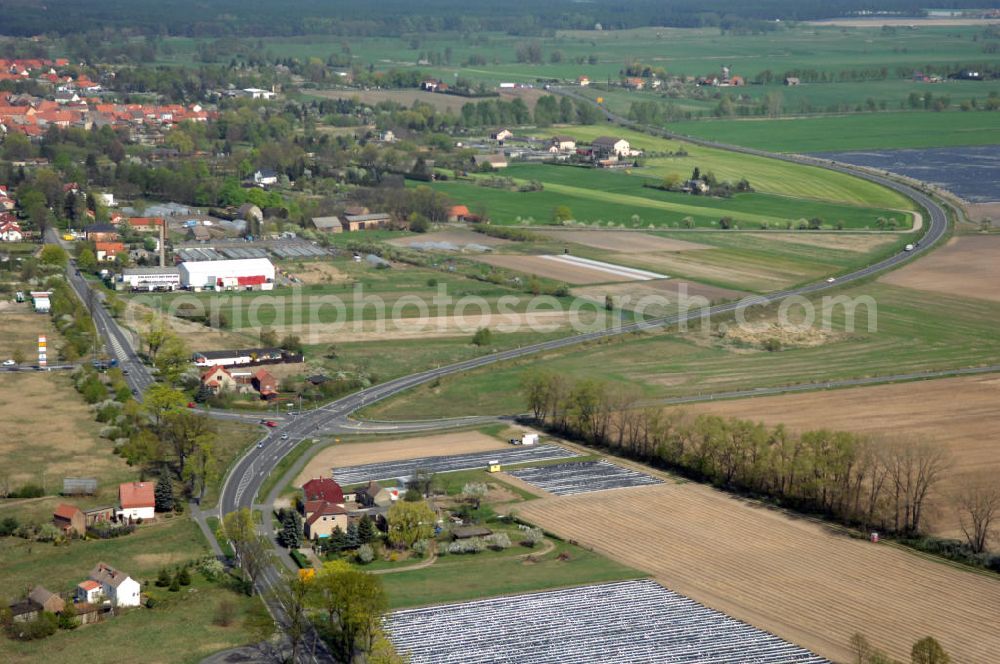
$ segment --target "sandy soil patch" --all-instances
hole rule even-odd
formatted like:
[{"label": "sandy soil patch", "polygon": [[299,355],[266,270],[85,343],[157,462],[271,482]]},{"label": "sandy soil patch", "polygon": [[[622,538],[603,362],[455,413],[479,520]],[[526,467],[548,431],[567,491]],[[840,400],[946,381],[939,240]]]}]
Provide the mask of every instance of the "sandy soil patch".
[{"label": "sandy soil patch", "polygon": [[49,316],[34,313],[29,303],[19,303],[3,302],[4,309],[0,315],[0,361],[11,358],[18,349],[23,354],[26,365],[37,365],[38,335],[47,335],[49,347],[49,360],[55,357],[58,349],[62,344],[62,340],[58,337]]},{"label": "sandy soil patch", "polygon": [[567,283],[573,285],[582,285],[629,280],[627,277],[617,277],[610,273],[580,265],[574,265],[548,259],[542,256],[502,255],[479,256],[478,260],[498,267]]},{"label": "sandy soil patch", "polygon": [[763,348],[770,342],[774,341],[780,343],[782,348],[801,347],[816,347],[842,338],[846,335],[812,326],[781,325],[775,322],[761,322],[755,323],[747,322],[746,324],[725,326],[721,331],[724,342],[746,345]]},{"label": "sandy soil patch", "polygon": [[952,458],[952,465],[933,499],[928,522],[935,533],[959,538],[958,519],[948,499],[950,492],[962,482],[962,478],[982,469],[1000,472],[1000,443],[995,436],[997,405],[1000,401],[1000,378],[992,377],[963,377],[908,383],[724,401],[686,406],[685,410],[695,414],[707,412],[765,422],[772,425],[782,423],[792,430],[800,431],[818,427],[891,437],[904,436],[937,442],[948,450]]},{"label": "sandy soil patch", "polygon": [[881,282],[932,292],[970,297],[1000,302],[1000,288],[995,288],[1000,276],[1000,236],[954,237],[943,247],[881,278]]},{"label": "sandy soil patch", "polygon": [[688,241],[671,239],[637,232],[621,231],[607,231],[565,230],[547,229],[534,231],[557,241],[573,243],[614,252],[692,251],[712,248],[711,246]]},{"label": "sandy soil patch", "polygon": [[795,234],[771,232],[747,234],[751,237],[795,244],[850,251],[861,253],[866,253],[884,245],[892,243],[897,238],[885,235],[871,234],[844,235],[828,233],[816,234],[801,233]]},{"label": "sandy soil patch", "polygon": [[397,246],[409,246],[415,243],[438,242],[445,242],[455,244],[460,247],[470,244],[476,244],[490,247],[511,244],[509,240],[493,237],[480,233],[464,230],[444,230],[430,233],[391,239],[388,243]]},{"label": "sandy soil patch", "polygon": [[303,262],[300,268],[297,264],[287,265],[287,272],[291,275],[300,279],[305,285],[316,284],[330,284],[341,283],[352,280],[350,276],[329,263],[318,261]]},{"label": "sandy soil patch", "polygon": [[892,547],[846,538],[811,520],[790,518],[781,512],[736,499],[702,485],[671,483],[619,491],[612,502],[600,492],[530,501],[519,506],[519,517],[652,575],[666,587],[836,661],[849,661],[848,639],[859,630],[894,657],[907,660],[912,643],[930,633],[940,640],[955,662],[989,662],[1000,649],[1000,634],[993,625],[1000,606],[1000,581],[933,562]]},{"label": "sandy soil patch", "polygon": [[509,448],[509,445],[500,440],[476,431],[469,431],[399,439],[333,445],[322,450],[311,459],[293,484],[299,486],[312,477],[330,477],[332,468],[410,459],[431,456],[444,456],[488,451]]},{"label": "sandy soil patch", "polygon": [[298,335],[304,344],[345,343],[349,342],[438,338],[472,336],[479,327],[486,327],[499,334],[528,331],[551,332],[579,323],[587,327],[596,319],[597,313],[591,308],[579,312],[567,311],[541,311],[530,313],[493,313],[483,316],[477,308],[470,308],[468,314],[461,316],[438,316],[423,318],[400,318],[381,321],[363,320],[326,324],[273,326],[279,337],[289,334]]}]

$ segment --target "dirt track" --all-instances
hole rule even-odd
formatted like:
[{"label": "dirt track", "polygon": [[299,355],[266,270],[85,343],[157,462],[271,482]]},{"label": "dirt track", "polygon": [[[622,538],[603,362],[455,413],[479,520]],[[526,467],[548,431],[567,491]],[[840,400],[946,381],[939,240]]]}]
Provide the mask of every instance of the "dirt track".
[{"label": "dirt track", "polygon": [[311,459],[296,479],[293,485],[298,486],[312,477],[331,477],[331,468],[409,459],[427,456],[441,456],[488,451],[510,447],[500,440],[476,431],[469,431],[417,437],[343,444],[336,444],[324,449]]},{"label": "dirt track", "polygon": [[940,293],[983,299],[1000,302],[1000,288],[995,287],[1000,277],[1000,236],[965,236],[952,238],[945,246],[916,261],[886,275],[879,281],[893,285]]},{"label": "dirt track", "polygon": [[934,507],[930,515],[935,532],[948,536],[959,537],[957,516],[947,499],[948,493],[968,474],[981,469],[1000,471],[1000,444],[995,437],[997,412],[1000,401],[1000,378],[994,377],[967,377],[799,394],[795,394],[697,404],[683,409],[693,414],[710,413],[760,421],[773,425],[781,423],[796,431],[820,427],[884,436],[906,436],[938,442],[950,452],[953,464],[933,501]]},{"label": "dirt track", "polygon": [[955,662],[991,662],[1000,650],[1000,632],[994,626],[1000,607],[1000,580],[963,571],[890,547],[831,533],[822,525],[733,498],[699,484],[668,484],[617,491],[612,501],[602,492],[530,501],[519,506],[519,517],[615,559],[653,574],[664,586],[837,661],[849,661],[848,640],[857,631],[898,659],[907,659],[912,643],[929,634],[938,639]]}]

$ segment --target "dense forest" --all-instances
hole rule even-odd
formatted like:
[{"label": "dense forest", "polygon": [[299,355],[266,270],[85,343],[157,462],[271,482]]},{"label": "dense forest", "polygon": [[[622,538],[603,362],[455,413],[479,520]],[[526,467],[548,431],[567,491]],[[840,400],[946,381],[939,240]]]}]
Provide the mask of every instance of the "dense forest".
[{"label": "dense forest", "polygon": [[[760,21],[763,30],[767,21],[823,19],[872,10],[912,16],[921,14],[926,3],[919,0],[882,0],[876,4],[866,0],[759,0],[751,4],[727,0],[634,0],[626,3],[601,0],[586,4],[568,0],[540,3],[518,0],[503,3],[469,2],[462,0],[429,0],[419,3],[391,0],[374,3],[360,3],[343,0],[290,0],[282,3],[257,0],[175,0],[166,3],[144,0],[6,0],[0,8],[0,31],[9,35],[68,34],[107,28],[132,31],[136,33],[201,37],[234,36],[285,36],[320,34],[352,36],[395,35],[431,31],[497,31],[520,35],[538,35],[554,29],[590,29],[599,23],[605,30],[647,26],[701,27]],[[990,0],[934,3],[939,8],[990,7]]]}]

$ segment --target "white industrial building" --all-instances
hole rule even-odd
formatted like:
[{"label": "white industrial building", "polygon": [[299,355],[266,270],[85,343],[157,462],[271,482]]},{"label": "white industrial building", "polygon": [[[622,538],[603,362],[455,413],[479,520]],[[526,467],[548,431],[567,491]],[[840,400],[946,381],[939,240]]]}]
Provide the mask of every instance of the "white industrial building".
[{"label": "white industrial building", "polygon": [[151,291],[161,291],[166,290],[171,291],[179,289],[181,285],[181,277],[179,268],[167,267],[142,267],[123,270],[119,280],[123,287],[130,290]]},{"label": "white industrial building", "polygon": [[266,258],[246,259],[211,261],[189,261],[179,264],[180,281],[182,286],[196,291],[207,290],[273,290],[275,278],[275,266]]}]

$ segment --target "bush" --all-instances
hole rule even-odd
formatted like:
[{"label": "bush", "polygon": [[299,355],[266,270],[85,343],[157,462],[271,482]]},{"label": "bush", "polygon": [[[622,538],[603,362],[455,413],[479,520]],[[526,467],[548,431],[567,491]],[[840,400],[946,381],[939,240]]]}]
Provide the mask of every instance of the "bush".
[{"label": "bush", "polygon": [[157,602],[156,602],[155,598],[152,597],[148,597],[145,604],[146,608],[151,609],[155,607]]},{"label": "bush", "polygon": [[19,524],[16,518],[12,516],[7,516],[0,523],[0,536],[5,537],[13,535],[18,528]]},{"label": "bush", "polygon": [[165,568],[161,568],[158,573],[157,579],[154,584],[158,587],[168,587],[171,583],[171,576]]},{"label": "bush", "polygon": [[298,550],[291,550],[289,553],[294,562],[296,563],[299,568],[303,569],[311,567],[308,558]]},{"label": "bush", "polygon": [[42,639],[52,635],[58,630],[58,619],[56,615],[47,611],[43,611],[35,620],[24,623],[19,623],[11,622],[6,627],[8,636],[13,639],[17,640],[28,641]]},{"label": "bush", "polygon": [[499,532],[493,534],[486,538],[487,542],[490,546],[492,548],[496,550],[503,550],[509,548],[511,545],[511,541],[509,535],[504,532]]},{"label": "bush", "polygon": [[25,499],[30,498],[36,498],[44,496],[45,494],[44,488],[38,485],[32,484],[26,484],[9,496],[12,498],[21,498]]},{"label": "bush", "polygon": [[179,592],[181,587],[177,576],[174,576],[170,584],[169,589],[170,592]]},{"label": "bush", "polygon": [[48,522],[41,524],[36,535],[36,540],[44,542],[56,541],[62,537],[61,531],[53,524]]},{"label": "bush", "polygon": [[369,544],[363,544],[358,547],[356,555],[359,562],[366,564],[370,563],[374,558],[374,552],[373,547]]},{"label": "bush", "polygon": [[526,531],[522,543],[526,546],[533,547],[544,540],[544,533],[539,528],[531,528]]},{"label": "bush", "polygon": [[209,581],[216,581],[224,577],[225,573],[225,567],[220,561],[214,558],[207,558],[198,563],[197,568],[204,578]]},{"label": "bush", "polygon": [[411,548],[412,548],[413,552],[422,557],[426,555],[429,550],[430,546],[428,540],[422,539],[415,542],[414,543]]},{"label": "bush", "polygon": [[479,347],[489,345],[492,341],[492,332],[487,327],[480,327],[475,333],[472,339],[472,344]]}]

